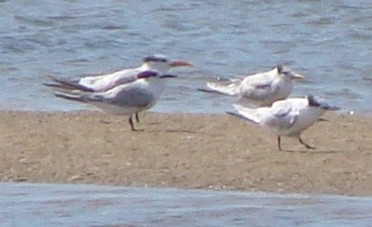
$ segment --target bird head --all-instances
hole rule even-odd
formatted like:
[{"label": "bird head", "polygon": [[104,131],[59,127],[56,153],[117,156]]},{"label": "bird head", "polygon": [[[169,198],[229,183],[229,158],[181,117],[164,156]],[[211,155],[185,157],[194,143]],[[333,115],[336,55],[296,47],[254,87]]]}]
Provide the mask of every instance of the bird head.
[{"label": "bird head", "polygon": [[145,70],[147,71],[143,71],[137,74],[137,78],[140,79],[158,78],[160,79],[169,78],[174,78],[178,77],[176,75],[168,74],[161,74],[160,72],[149,70]]},{"label": "bird head", "polygon": [[153,69],[164,73],[165,72],[171,68],[175,67],[188,66],[192,66],[192,64],[186,61],[180,60],[171,61],[164,56],[160,55],[151,55],[153,56],[144,57],[142,61],[145,66],[151,69]]},{"label": "bird head", "polygon": [[308,95],[307,98],[310,107],[312,107],[319,108],[325,110],[340,110],[340,108],[335,106],[332,106],[328,104],[316,97],[312,95]]},{"label": "bird head", "polygon": [[290,71],[283,68],[283,66],[279,65],[277,65],[276,69],[278,74],[284,76],[285,78],[294,79],[304,79],[305,77],[303,75],[296,73]]}]

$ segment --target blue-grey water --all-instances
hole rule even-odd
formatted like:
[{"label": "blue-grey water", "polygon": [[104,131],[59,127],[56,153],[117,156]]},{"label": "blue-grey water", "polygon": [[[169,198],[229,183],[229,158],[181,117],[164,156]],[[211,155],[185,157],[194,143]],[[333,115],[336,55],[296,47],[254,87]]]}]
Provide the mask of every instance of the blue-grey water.
[{"label": "blue-grey water", "polygon": [[[372,108],[372,0],[352,0],[318,1],[314,0],[214,1],[150,1],[146,0],[132,1],[109,0],[99,1],[77,0],[20,0],[16,1],[0,0],[0,110],[64,111],[84,109],[89,107],[54,98],[49,90],[41,85],[47,75],[54,75],[69,78],[90,74],[99,74],[138,65],[143,56],[158,53],[164,54],[172,58],[190,60],[196,67],[173,70],[181,77],[171,81],[164,95],[152,111],[162,112],[187,112],[220,113],[231,109],[231,103],[235,99],[195,92],[195,88],[203,86],[206,81],[221,77],[228,77],[271,69],[278,63],[286,65],[307,77],[306,81],[295,83],[294,95],[315,94],[325,98],[345,111],[370,112]],[[162,189],[102,187],[83,185],[0,184],[0,225],[18,226],[23,225],[49,226],[54,225],[105,225],[128,224],[169,225],[261,225],[300,225],[369,226],[372,220],[372,198],[358,198],[306,195],[277,195],[273,194]]]},{"label": "blue-grey water", "polygon": [[173,72],[182,77],[171,82],[161,101],[154,107],[153,111],[168,112],[202,112],[221,113],[230,109],[233,99],[195,92],[195,88],[203,86],[205,81],[219,77],[228,77],[271,69],[278,63],[283,64],[305,75],[308,80],[296,83],[293,96],[308,94],[318,95],[341,107],[345,110],[352,110],[361,112],[372,111],[372,42],[372,2],[368,0],[352,0],[318,1],[314,0],[252,1],[235,0],[231,1],[150,1],[146,0],[132,1],[108,0],[101,1],[75,0],[61,0],[57,1],[41,0],[20,0],[16,1],[0,0],[0,109],[62,111],[88,108],[85,106],[57,99],[52,96],[49,89],[43,88],[41,84],[46,75],[56,75],[67,78],[72,78],[86,74],[98,74],[138,65],[143,56],[160,52],[172,58],[180,58],[192,61],[196,67],[189,69],[178,69]]},{"label": "blue-grey water", "polygon": [[372,222],[372,197],[359,197],[292,195],[280,195],[268,193],[230,192],[221,192],[201,190],[190,190],[161,188],[134,188],[88,185],[25,184],[17,183],[0,183],[0,226],[7,226],[128,226],[267,226],[370,226]]}]

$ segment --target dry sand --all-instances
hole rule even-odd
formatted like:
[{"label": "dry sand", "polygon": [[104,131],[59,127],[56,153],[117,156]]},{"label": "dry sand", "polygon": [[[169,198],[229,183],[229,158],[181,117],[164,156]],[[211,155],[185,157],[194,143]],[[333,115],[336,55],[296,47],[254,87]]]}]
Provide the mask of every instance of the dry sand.
[{"label": "dry sand", "polygon": [[0,112],[0,180],[10,182],[24,181],[31,182],[75,183],[89,183],[134,186],[145,186],[191,188],[207,188],[219,190],[233,190],[308,193],[321,193],[372,196],[372,116],[342,116],[325,114],[326,121],[321,121],[303,133],[304,141],[316,146],[316,150],[307,150],[297,140],[284,137],[282,146],[286,151],[278,151],[276,145],[276,137],[264,129],[249,124],[239,119],[224,115],[192,114],[169,114],[147,113],[141,115],[141,123],[134,125],[143,131],[132,132],[125,117],[114,116],[93,112],[58,113]]}]

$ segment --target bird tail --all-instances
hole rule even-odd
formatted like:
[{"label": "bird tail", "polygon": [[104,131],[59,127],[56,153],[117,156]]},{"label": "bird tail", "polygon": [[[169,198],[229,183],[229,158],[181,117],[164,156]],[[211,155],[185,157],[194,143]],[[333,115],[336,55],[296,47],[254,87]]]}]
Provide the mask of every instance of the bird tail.
[{"label": "bird tail", "polygon": [[234,82],[226,85],[215,83],[209,82],[205,85],[207,85],[207,88],[198,88],[197,90],[204,92],[215,93],[224,95],[235,96],[238,94],[238,84]]},{"label": "bird tail", "polygon": [[236,104],[233,104],[234,108],[236,109],[238,113],[227,111],[226,113],[233,116],[243,119],[255,124],[259,124],[260,122],[260,117],[261,119],[259,112],[258,113],[257,109],[253,109]]},{"label": "bird tail", "polygon": [[65,79],[52,76],[49,76],[49,80],[50,79],[55,83],[43,83],[43,85],[50,87],[62,89],[69,90],[77,90],[89,92],[94,92],[94,90],[81,85],[76,81],[73,81]]},{"label": "bird tail", "polygon": [[74,90],[58,89],[54,91],[54,95],[57,97],[69,100],[77,101],[82,102],[88,102],[87,95],[81,92]]}]

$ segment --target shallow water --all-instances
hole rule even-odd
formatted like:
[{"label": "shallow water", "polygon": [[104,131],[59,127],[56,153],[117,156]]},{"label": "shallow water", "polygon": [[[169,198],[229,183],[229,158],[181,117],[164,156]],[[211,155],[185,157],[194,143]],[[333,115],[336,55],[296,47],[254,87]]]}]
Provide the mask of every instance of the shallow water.
[{"label": "shallow water", "polygon": [[202,190],[192,190],[161,188],[137,188],[85,185],[32,184],[14,183],[0,183],[0,226],[56,226],[121,225],[177,226],[247,226],[279,226],[283,225],[290,226],[368,226],[372,221],[372,198],[362,197],[330,196],[320,195],[283,195],[268,193],[231,192],[222,192]]},{"label": "shallow water", "polygon": [[266,1],[122,1],[116,0],[92,2],[85,0],[67,0],[55,2],[44,0],[29,1],[25,0],[16,1],[2,0],[0,4],[0,90],[0,109],[27,110],[65,111],[86,108],[86,106],[57,99],[52,96],[50,90],[42,87],[41,83],[47,74],[70,78],[85,74],[97,74],[138,65],[141,58],[149,54],[162,53],[174,58],[182,58],[192,61],[196,67],[191,69],[180,69],[173,71],[182,77],[171,81],[162,99],[153,110],[163,112],[203,112],[220,113],[231,109],[231,103],[234,99],[196,92],[195,88],[203,86],[206,80],[271,69],[279,62],[307,76],[307,81],[296,83],[293,96],[301,96],[309,93],[324,97],[332,103],[341,106],[343,110],[372,111],[372,61],[372,5],[370,0],[340,1],[310,1],[306,0]]}]

